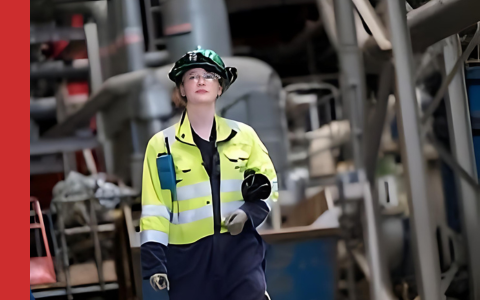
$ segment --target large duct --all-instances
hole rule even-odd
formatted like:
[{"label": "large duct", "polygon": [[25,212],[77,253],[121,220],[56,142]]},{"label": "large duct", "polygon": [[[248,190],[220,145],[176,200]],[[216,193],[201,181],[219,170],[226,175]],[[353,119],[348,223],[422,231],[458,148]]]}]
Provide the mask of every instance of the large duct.
[{"label": "large duct", "polygon": [[187,52],[192,50],[199,46],[205,49],[212,49],[223,57],[232,55],[230,34],[228,18],[226,7],[223,0],[172,0],[165,2],[162,6],[162,16],[164,32],[166,39],[166,46],[170,54],[170,61],[174,62]]}]

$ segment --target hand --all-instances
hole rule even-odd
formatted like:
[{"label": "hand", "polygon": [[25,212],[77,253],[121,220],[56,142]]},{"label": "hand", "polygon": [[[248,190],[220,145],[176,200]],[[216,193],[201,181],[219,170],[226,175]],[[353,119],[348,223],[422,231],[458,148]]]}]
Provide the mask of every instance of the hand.
[{"label": "hand", "polygon": [[169,290],[169,282],[166,274],[155,274],[150,277],[150,283],[152,287],[155,291],[159,291],[165,289]]},{"label": "hand", "polygon": [[227,219],[225,223],[225,225],[232,236],[233,235],[237,235],[241,233],[245,224],[248,219],[248,217],[246,213],[242,210],[238,209],[232,213]]}]

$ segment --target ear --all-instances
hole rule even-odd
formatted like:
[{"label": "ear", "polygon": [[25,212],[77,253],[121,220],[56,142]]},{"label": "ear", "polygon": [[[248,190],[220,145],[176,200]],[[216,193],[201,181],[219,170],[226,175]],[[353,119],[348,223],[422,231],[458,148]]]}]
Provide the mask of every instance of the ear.
[{"label": "ear", "polygon": [[184,97],[186,96],[185,88],[184,88],[183,84],[179,84],[181,85],[179,87],[181,96]]},{"label": "ear", "polygon": [[219,89],[217,93],[218,96],[221,96],[223,92],[223,87],[220,85],[219,84]]}]

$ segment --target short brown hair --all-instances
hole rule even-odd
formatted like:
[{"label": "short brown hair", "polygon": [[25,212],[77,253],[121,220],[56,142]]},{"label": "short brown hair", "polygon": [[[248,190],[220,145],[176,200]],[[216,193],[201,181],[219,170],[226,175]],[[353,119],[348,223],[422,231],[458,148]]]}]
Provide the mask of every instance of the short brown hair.
[{"label": "short brown hair", "polygon": [[176,107],[181,108],[182,108],[186,107],[187,103],[187,98],[182,96],[180,90],[178,86],[176,86],[173,91],[172,96],[172,100]]}]

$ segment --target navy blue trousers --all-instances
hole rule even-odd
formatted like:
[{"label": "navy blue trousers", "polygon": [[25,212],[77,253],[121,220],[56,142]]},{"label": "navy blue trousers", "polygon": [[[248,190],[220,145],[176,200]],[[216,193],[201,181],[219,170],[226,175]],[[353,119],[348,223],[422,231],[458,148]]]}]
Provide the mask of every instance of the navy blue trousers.
[{"label": "navy blue trousers", "polygon": [[170,283],[169,300],[264,300],[266,288],[265,277],[265,244],[255,229],[248,222],[242,233],[236,236],[232,236],[228,233],[222,234],[217,233],[211,236],[204,238],[190,245],[169,245],[167,252],[168,275]]}]

